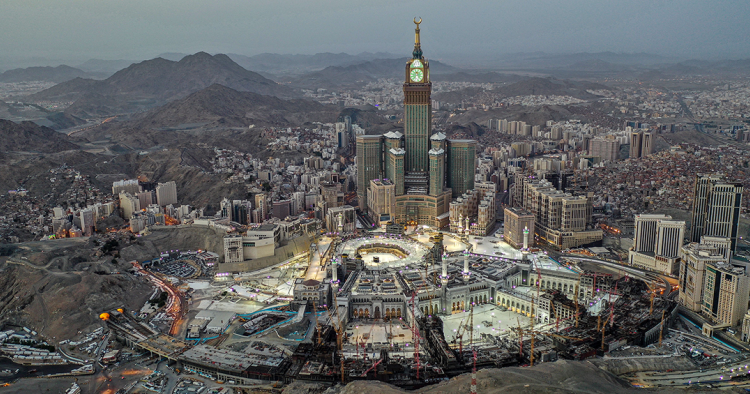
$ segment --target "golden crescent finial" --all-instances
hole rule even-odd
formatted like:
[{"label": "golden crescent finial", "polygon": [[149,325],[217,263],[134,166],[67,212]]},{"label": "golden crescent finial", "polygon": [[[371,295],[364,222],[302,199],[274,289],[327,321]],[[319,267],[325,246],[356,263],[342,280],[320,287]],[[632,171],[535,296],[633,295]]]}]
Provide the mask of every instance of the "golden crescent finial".
[{"label": "golden crescent finial", "polygon": [[422,19],[420,16],[419,20],[418,22],[416,16],[414,19],[414,22],[417,26],[418,28],[420,23],[421,25]]}]

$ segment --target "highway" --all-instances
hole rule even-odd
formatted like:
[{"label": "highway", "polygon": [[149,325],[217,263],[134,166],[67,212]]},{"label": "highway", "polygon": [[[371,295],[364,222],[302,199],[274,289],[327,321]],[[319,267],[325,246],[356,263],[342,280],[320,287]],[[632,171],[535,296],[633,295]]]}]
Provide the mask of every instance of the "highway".
[{"label": "highway", "polygon": [[650,282],[659,282],[666,289],[665,293],[669,295],[672,291],[674,286],[671,282],[675,280],[653,272],[642,270],[628,266],[615,263],[594,258],[582,256],[577,254],[560,254],[554,258],[563,258],[568,260],[591,263],[593,264],[605,266],[609,268],[628,273],[631,276]]},{"label": "highway", "polygon": [[680,386],[697,384],[718,383],[722,385],[734,385],[738,383],[729,383],[730,379],[742,376],[750,376],[750,363],[746,360],[736,362],[718,367],[702,370],[681,371],[667,372],[643,372],[637,373],[633,383],[641,383],[644,387],[655,386]]}]

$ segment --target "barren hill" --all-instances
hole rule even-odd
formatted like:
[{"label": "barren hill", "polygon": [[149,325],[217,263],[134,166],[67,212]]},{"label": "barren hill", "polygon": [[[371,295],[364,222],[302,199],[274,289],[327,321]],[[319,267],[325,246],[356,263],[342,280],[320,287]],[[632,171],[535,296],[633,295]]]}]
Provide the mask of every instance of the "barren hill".
[{"label": "barren hill", "polygon": [[8,120],[0,119],[0,152],[17,151],[29,151],[45,153],[61,152],[68,150],[78,149],[78,146],[69,141],[68,137],[64,134],[59,133],[50,128],[40,126],[32,122],[26,122],[16,123]]},{"label": "barren hill", "polygon": [[[7,261],[0,261],[0,320],[13,324],[31,327],[49,337],[66,338],[75,336],[78,331],[99,323],[98,316],[102,311],[124,306],[130,309],[139,308],[152,292],[152,287],[149,282],[124,272],[131,266],[126,263],[113,265],[111,256],[96,257],[90,254],[95,241],[83,239],[64,240],[60,243],[40,241],[21,244],[16,254]],[[21,260],[19,253],[26,258]]]},{"label": "barren hill", "polygon": [[[657,392],[663,394],[684,393],[684,388],[661,388],[646,389],[633,387],[625,381],[595,366],[587,361],[575,361],[559,360],[554,362],[540,364],[531,368],[523,368],[515,367],[498,369],[492,368],[477,371],[477,392],[489,394],[527,394],[566,393],[613,394],[646,393]],[[410,392],[388,384],[376,381],[356,381],[343,386],[337,386],[326,392],[332,394],[350,394],[370,392],[376,392],[384,394],[402,394]],[[466,373],[441,383],[424,387],[416,391],[421,394],[470,393],[471,374]],[[312,383],[297,381],[286,387],[283,393],[313,392]],[[697,393],[712,392],[691,387],[690,392]]]},{"label": "barren hill", "polygon": [[122,113],[142,111],[188,95],[217,83],[239,90],[283,97],[293,97],[297,94],[289,87],[281,85],[254,72],[244,69],[225,55],[220,54],[212,56],[203,51],[186,57],[177,62],[158,58],[131,65],[102,81],[75,79],[58,85],[30,96],[32,100],[76,101],[66,110],[71,114],[83,117],[94,117]]},{"label": "barren hill", "polygon": [[300,99],[288,100],[283,100],[276,97],[247,92],[241,92],[226,86],[215,84],[181,99],[171,102],[146,114],[135,126],[139,128],[174,127],[184,124],[214,122],[221,120],[226,126],[247,126],[251,124],[262,125],[284,126],[303,123],[307,121],[335,121],[334,117],[337,112],[335,108],[323,105],[313,101]]},{"label": "barren hill", "polygon": [[[192,143],[203,142],[213,146],[244,150],[248,152],[257,153],[264,148],[268,141],[261,141],[260,128],[266,126],[289,127],[300,126],[308,122],[335,122],[340,112],[338,108],[300,99],[284,100],[275,97],[261,95],[249,92],[239,92],[222,85],[213,85],[182,99],[177,100],[139,116],[130,122],[115,123],[99,130],[93,130],[85,136],[93,140],[103,133],[111,135],[112,140],[125,143],[132,147],[149,148],[156,145],[171,146],[184,146]],[[255,124],[253,130],[247,127]]]}]

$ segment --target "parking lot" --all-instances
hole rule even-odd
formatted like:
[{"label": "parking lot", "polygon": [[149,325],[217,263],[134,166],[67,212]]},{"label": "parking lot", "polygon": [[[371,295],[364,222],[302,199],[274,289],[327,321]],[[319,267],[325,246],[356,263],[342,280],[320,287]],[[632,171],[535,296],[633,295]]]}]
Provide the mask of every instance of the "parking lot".
[{"label": "parking lot", "polygon": [[189,262],[185,260],[178,260],[170,262],[165,262],[155,265],[151,268],[152,271],[161,273],[168,276],[172,276],[180,278],[192,278],[200,275],[200,269],[196,266],[194,262]]}]

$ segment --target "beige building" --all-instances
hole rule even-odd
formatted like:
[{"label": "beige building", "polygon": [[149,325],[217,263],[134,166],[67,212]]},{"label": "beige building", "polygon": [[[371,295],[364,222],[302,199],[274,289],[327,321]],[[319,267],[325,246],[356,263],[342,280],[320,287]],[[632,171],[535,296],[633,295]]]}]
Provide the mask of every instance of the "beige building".
[{"label": "beige building", "polygon": [[514,247],[519,248],[523,247],[524,237],[523,230],[528,227],[529,233],[529,237],[528,241],[530,246],[534,246],[534,215],[530,212],[521,208],[515,207],[507,207],[504,211],[504,240]]},{"label": "beige building", "polygon": [[706,267],[710,263],[727,263],[729,260],[722,251],[720,247],[701,243],[691,243],[682,247],[680,252],[679,285],[679,289],[678,302],[689,310],[700,313],[702,305]]},{"label": "beige building", "polygon": [[469,234],[483,236],[488,234],[494,227],[496,220],[496,208],[495,201],[496,185],[491,182],[477,182],[474,189],[467,191],[450,203],[449,208],[449,215],[450,231],[458,233],[464,233],[468,230]]},{"label": "beige building", "polygon": [[613,138],[607,138],[615,136],[609,136],[605,137],[599,137],[595,138],[590,141],[590,147],[589,151],[590,155],[600,157],[602,161],[616,161],[619,157],[620,144],[618,140]]},{"label": "beige building", "polygon": [[521,177],[516,179],[523,184],[518,185],[515,192],[519,197],[522,207],[531,212],[535,218],[535,231],[540,240],[553,245],[561,249],[565,249],[593,243],[602,240],[603,234],[601,229],[592,228],[589,224],[591,220],[593,194],[576,196],[557,190],[549,181],[532,179]]},{"label": "beige building", "polygon": [[633,246],[629,252],[629,262],[632,266],[671,275],[678,273],[679,269],[678,265],[680,250],[684,242],[685,230],[686,225],[684,221],[671,220],[671,216],[654,214],[635,215],[635,234]]},{"label": "beige building", "polygon": [[347,205],[328,209],[325,217],[326,229],[330,232],[336,232],[341,234],[352,233],[356,230],[356,216],[354,207]]},{"label": "beige building", "polygon": [[378,227],[394,219],[396,203],[395,187],[394,183],[387,179],[376,179],[371,181],[367,193],[368,212]]},{"label": "beige building", "polygon": [[[344,205],[344,194],[341,190],[341,184],[336,182],[329,182],[325,181],[321,183],[320,188],[321,192],[321,196],[323,200],[326,204],[325,206],[326,210],[332,208],[339,207]],[[324,216],[327,212],[323,212]]]},{"label": "beige building", "polygon": [[176,184],[173,180],[165,183],[159,183],[156,188],[156,192],[157,202],[160,206],[175,205],[178,203],[177,197],[177,193]]},{"label": "beige building", "polygon": [[132,217],[133,213],[138,212],[141,210],[139,199],[135,197],[129,193],[125,192],[120,192],[119,197],[120,202],[120,206],[123,215],[123,219],[128,220]]},{"label": "beige building", "polygon": [[706,274],[704,282],[702,313],[716,322],[736,326],[742,323],[742,319],[748,310],[748,301],[750,294],[750,279],[746,267],[723,262],[709,262],[706,266]]}]

